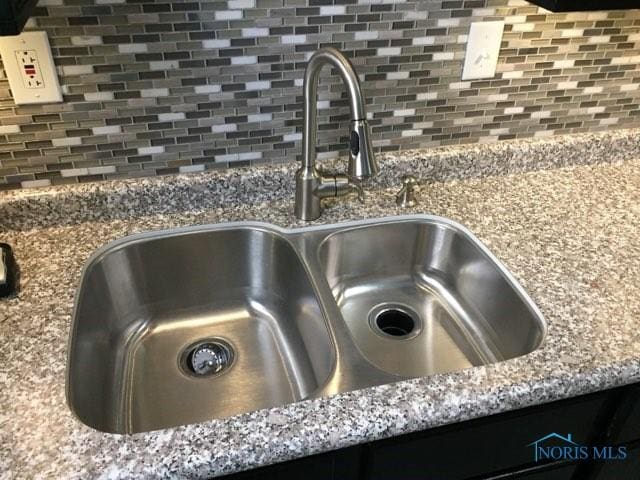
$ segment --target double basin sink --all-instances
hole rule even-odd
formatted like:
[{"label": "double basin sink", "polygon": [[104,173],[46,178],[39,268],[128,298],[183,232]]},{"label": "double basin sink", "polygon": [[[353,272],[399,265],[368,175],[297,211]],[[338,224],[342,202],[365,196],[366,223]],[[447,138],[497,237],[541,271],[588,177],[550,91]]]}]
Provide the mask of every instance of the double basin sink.
[{"label": "double basin sink", "polygon": [[539,310],[504,266],[465,227],[444,218],[420,215],[289,230],[258,223],[221,224],[134,235],[109,244],[95,253],[85,267],[76,301],[70,340],[67,379],[67,398],[72,411],[86,425],[108,433],[134,433],[194,423],[376,385],[498,362],[526,354],[540,346],[547,328]]}]

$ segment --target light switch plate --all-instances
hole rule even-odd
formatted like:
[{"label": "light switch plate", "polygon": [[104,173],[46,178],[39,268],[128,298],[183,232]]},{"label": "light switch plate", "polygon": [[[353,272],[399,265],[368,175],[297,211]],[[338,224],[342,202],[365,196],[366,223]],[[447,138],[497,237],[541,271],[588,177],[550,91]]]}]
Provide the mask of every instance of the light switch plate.
[{"label": "light switch plate", "polygon": [[491,21],[489,22],[480,22],[472,23],[470,29],[467,42],[467,48],[462,76],[462,80],[469,80],[491,78],[495,76],[504,27],[504,21]]},{"label": "light switch plate", "polygon": [[52,103],[62,102],[63,99],[46,32],[25,32],[19,35],[0,37],[0,54],[16,105]]}]

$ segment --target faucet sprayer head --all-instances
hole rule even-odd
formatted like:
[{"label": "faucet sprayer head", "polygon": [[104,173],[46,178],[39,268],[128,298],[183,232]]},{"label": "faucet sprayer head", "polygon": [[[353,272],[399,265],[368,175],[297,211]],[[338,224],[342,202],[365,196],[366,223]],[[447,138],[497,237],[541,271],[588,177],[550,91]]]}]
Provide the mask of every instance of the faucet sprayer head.
[{"label": "faucet sprayer head", "polygon": [[361,120],[354,120],[351,122],[349,162],[348,173],[349,177],[353,179],[362,180],[378,175],[379,169],[373,150],[370,137],[369,125],[365,119]]}]

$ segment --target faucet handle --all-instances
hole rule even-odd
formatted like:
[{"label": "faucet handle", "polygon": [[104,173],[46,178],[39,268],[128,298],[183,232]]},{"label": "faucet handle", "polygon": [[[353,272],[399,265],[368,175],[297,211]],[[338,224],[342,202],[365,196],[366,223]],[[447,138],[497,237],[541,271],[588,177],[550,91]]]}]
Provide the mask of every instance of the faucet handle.
[{"label": "faucet handle", "polygon": [[335,196],[342,196],[347,195],[352,193],[356,193],[360,202],[363,203],[365,202],[365,193],[363,188],[360,183],[350,178],[346,175],[339,174],[332,177],[335,183]]},{"label": "faucet handle", "polygon": [[360,203],[364,204],[366,199],[365,194],[365,192],[362,186],[358,183],[349,182],[349,187],[353,192],[357,194],[357,197]]}]

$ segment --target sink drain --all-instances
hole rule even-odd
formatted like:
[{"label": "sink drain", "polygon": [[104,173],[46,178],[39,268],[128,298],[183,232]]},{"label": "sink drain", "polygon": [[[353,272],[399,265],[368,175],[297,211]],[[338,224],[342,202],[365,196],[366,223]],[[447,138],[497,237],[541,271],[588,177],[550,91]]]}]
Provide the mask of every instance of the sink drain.
[{"label": "sink drain", "polygon": [[372,329],[377,333],[383,336],[391,338],[402,339],[412,338],[416,336],[420,333],[421,327],[420,319],[416,312],[405,305],[387,303],[379,305],[372,309],[369,316],[369,322]]},{"label": "sink drain", "polygon": [[184,350],[180,359],[180,364],[184,372],[192,376],[205,377],[222,373],[232,365],[234,358],[233,348],[225,340],[217,339],[209,339],[200,341],[191,345]]}]

